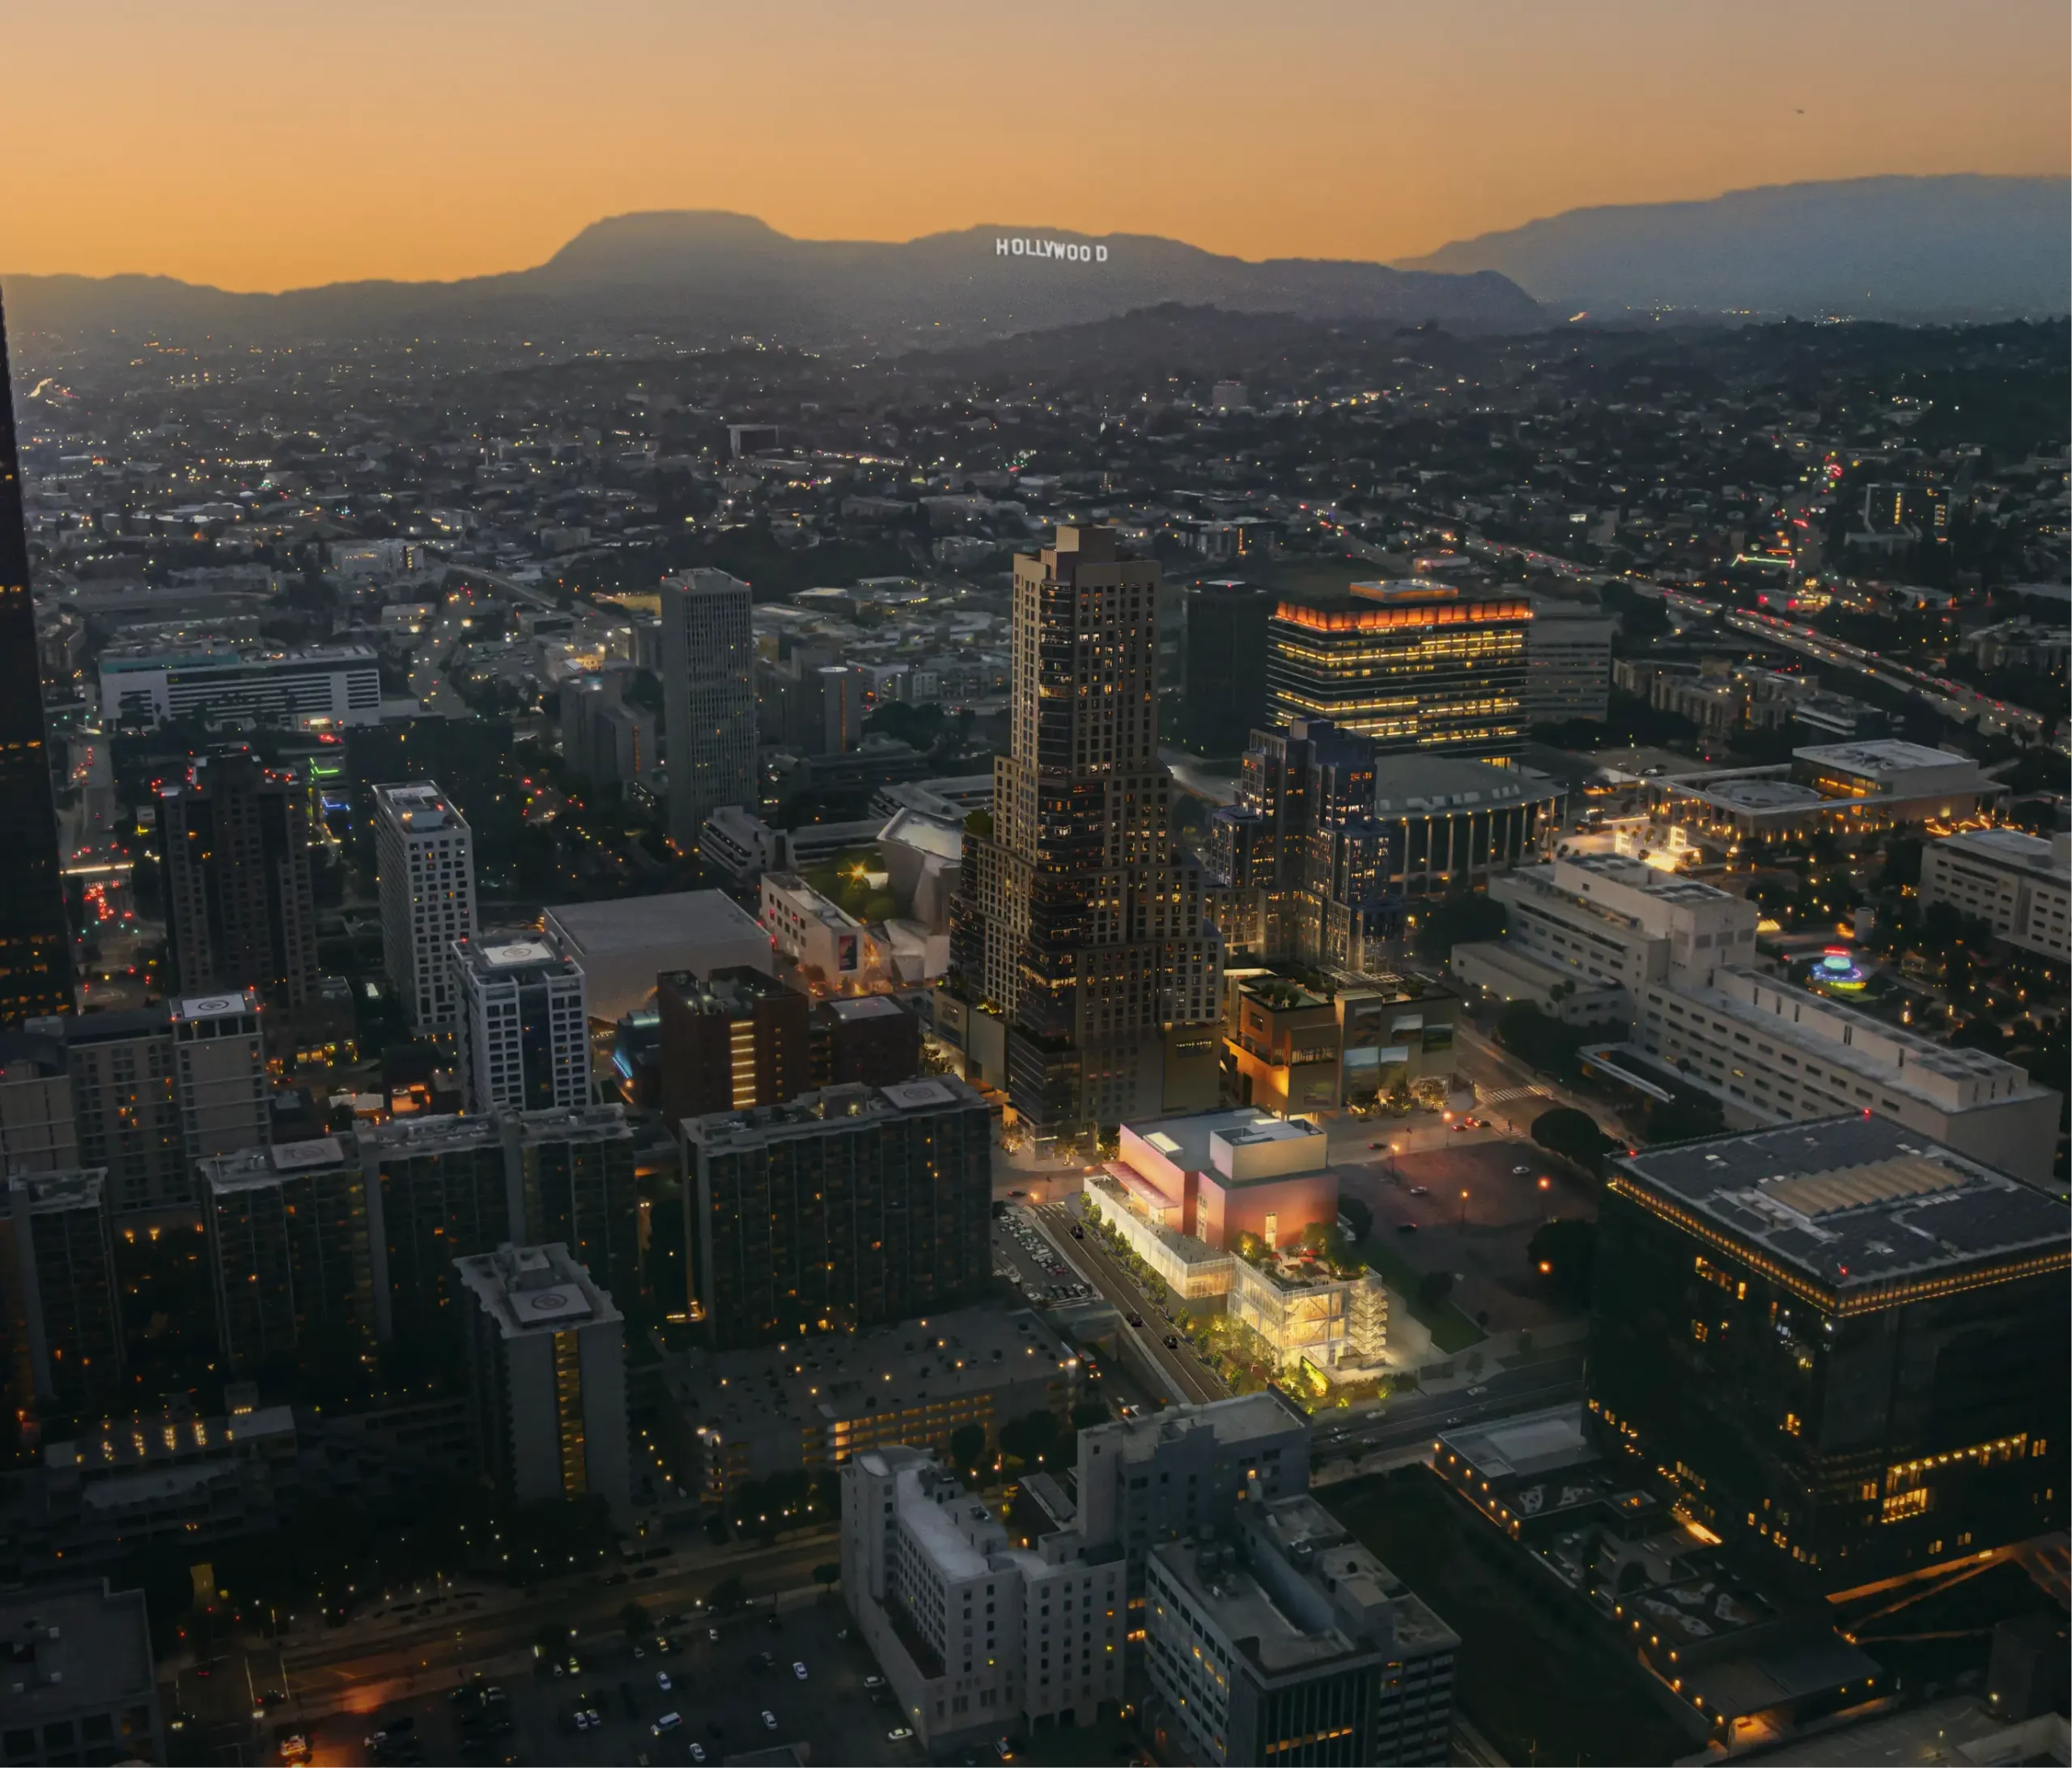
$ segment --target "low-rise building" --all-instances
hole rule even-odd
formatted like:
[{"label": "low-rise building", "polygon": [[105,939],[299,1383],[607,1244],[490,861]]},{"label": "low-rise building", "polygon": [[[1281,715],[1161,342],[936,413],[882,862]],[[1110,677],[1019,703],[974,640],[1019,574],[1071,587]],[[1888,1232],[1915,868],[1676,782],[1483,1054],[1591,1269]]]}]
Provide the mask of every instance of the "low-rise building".
[{"label": "low-rise building", "polygon": [[881,971],[881,958],[867,929],[794,873],[766,873],[760,882],[761,920],[779,952],[794,961],[813,981],[838,989],[852,989],[866,985]]},{"label": "low-rise building", "polygon": [[1224,1064],[1242,1104],[1278,1115],[1297,1111],[1327,1111],[1386,1097],[1431,1074],[1446,1078],[1452,1073],[1458,1001],[1453,992],[1429,979],[1402,971],[1374,972],[1353,981],[1304,983],[1270,968],[1229,968],[1224,972]]},{"label": "low-rise building", "polygon": [[1852,1110],[1876,1112],[1964,1153],[2038,1181],[2049,1175],[2061,1094],[2032,1082],[2024,1069],[1983,1051],[1947,1047],[1751,969],[1756,905],[1706,884],[1667,874],[1616,853],[1587,853],[1513,874],[1493,889],[1509,911],[1505,940],[1455,947],[1455,974],[1508,997],[1522,975],[1549,1010],[1572,1013],[1582,1002],[1591,1022],[1630,1026],[1633,1043],[1719,1099],[1730,1126],[1755,1127]]},{"label": "low-rise building", "polygon": [[1227,1251],[1241,1235],[1250,1235],[1268,1247],[1292,1243],[1312,1222],[1335,1223],[1339,1191],[1338,1175],[1328,1168],[1327,1137],[1316,1124],[1301,1119],[1282,1120],[1250,1107],[1122,1126],[1115,1176],[1129,1190],[1149,1189],[1145,1210],[1161,1226],[1197,1238],[1211,1247]]},{"label": "low-rise building", "polygon": [[1744,837],[1799,834],[1825,829],[1853,836],[1930,822],[1954,822],[1968,818],[1997,788],[1973,759],[1896,740],[1870,740],[1798,749],[1789,764],[1688,772],[1651,778],[1645,786],[1658,821],[1684,825],[1697,835],[1730,848]]},{"label": "low-rise building", "polygon": [[0,1599],[0,1645],[5,1645],[10,1686],[0,1705],[0,1762],[8,1765],[164,1761],[167,1749],[145,1594],[140,1588],[116,1592],[106,1581],[19,1592]]},{"label": "low-rise building", "polygon": [[545,915],[545,935],[557,951],[580,965],[586,979],[588,1013],[609,1022],[645,1005],[662,971],[685,971],[703,978],[719,968],[745,966],[768,971],[773,967],[770,934],[722,890],[709,890],[550,907]]},{"label": "low-rise building", "polygon": [[1924,912],[1938,903],[1949,903],[1962,912],[1986,920],[1998,937],[2019,949],[2063,963],[2072,958],[2072,835],[2057,833],[2047,840],[2011,829],[1997,827],[1959,832],[1930,843],[1923,850],[1918,903]]},{"label": "low-rise building", "polygon": [[1031,1545],[1019,1545],[991,1508],[919,1451],[898,1447],[866,1450],[845,1467],[842,1554],[844,1589],[851,1611],[922,1746],[932,1753],[1013,1732],[1089,1725],[1121,1702],[1128,1613],[1125,1561],[1115,1543],[1092,1543],[1070,1528],[1044,1534]]},{"label": "low-rise building", "polygon": [[1002,1424],[1035,1412],[1049,1412],[1064,1426],[1079,1392],[1081,1368],[1076,1355],[1032,1311],[970,1308],[850,1334],[810,1337],[765,1347],[698,1356],[666,1377],[667,1419],[677,1462],[697,1468],[703,1498],[716,1504],[749,1481],[800,1468],[835,1468],[864,1449],[898,1444],[933,1451],[948,1461],[954,1434],[971,1426],[983,1430],[990,1456]]},{"label": "low-rise building", "polygon": [[104,1562],[159,1540],[195,1545],[272,1530],[291,1512],[301,1491],[298,1434],[290,1407],[262,1407],[236,1416],[192,1418],[168,1413],[106,1423],[96,1432],[45,1446],[42,1466],[49,1548],[67,1562]]},{"label": "low-rise building", "polygon": [[1195,1762],[1234,1765],[1280,1762],[1444,1764],[1451,1758],[1454,1658],[1460,1640],[1434,1612],[1307,1493],[1246,1506],[1235,1527],[1221,1533],[1203,1532],[1150,1549],[1145,1587],[1146,1664],[1153,1692],[1151,1725],[1166,1747]]}]

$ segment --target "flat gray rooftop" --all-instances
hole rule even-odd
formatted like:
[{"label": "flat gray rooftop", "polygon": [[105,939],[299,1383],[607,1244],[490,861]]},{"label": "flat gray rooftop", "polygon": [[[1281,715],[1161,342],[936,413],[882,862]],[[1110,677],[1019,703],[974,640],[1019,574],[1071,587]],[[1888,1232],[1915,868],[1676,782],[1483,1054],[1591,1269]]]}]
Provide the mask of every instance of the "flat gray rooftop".
[{"label": "flat gray rooftop", "polygon": [[153,1660],[143,1592],[134,1590],[110,1594],[104,1585],[25,1590],[0,1598],[0,1635],[14,1656],[12,1681],[25,1685],[6,1702],[6,1725],[30,1727],[75,1714],[146,1705],[154,1698]]},{"label": "flat gray rooftop", "polygon": [[580,903],[555,904],[547,912],[553,921],[583,954],[639,951],[665,944],[765,935],[759,923],[721,890],[708,890]]},{"label": "flat gray rooftop", "polygon": [[1924,1135],[1886,1118],[1848,1115],[1649,1150],[1614,1162],[1620,1179],[1684,1209],[1696,1210],[1743,1245],[1785,1263],[1830,1290],[1841,1291],[2066,1249],[2072,1223],[2066,1203],[1939,1145]]},{"label": "flat gray rooftop", "polygon": [[775,1422],[814,1423],[946,1401],[960,1395],[987,1392],[1057,1368],[1076,1354],[1031,1311],[971,1308],[847,1334],[819,1337],[701,1357],[671,1375],[669,1384],[693,1423],[740,1435]]}]

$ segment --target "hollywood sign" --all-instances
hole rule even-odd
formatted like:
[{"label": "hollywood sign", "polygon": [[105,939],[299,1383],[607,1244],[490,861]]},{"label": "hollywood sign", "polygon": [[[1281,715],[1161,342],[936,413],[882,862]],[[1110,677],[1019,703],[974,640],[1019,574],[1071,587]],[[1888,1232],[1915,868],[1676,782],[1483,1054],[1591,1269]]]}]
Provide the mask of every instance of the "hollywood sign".
[{"label": "hollywood sign", "polygon": [[996,255],[1074,262],[1106,262],[1110,249],[1105,245],[1016,236],[996,238]]}]

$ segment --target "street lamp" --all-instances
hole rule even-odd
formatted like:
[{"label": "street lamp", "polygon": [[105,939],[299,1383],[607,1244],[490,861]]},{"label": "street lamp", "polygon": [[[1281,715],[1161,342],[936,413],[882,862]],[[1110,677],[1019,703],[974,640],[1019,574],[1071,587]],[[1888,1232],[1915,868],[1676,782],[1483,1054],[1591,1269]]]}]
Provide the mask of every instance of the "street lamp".
[{"label": "street lamp", "polygon": [[1461,1211],[1459,1225],[1464,1228],[1471,1192],[1464,1187],[1460,1192]]},{"label": "street lamp", "polygon": [[1541,1175],[1538,1181],[1538,1188],[1541,1195],[1543,1219],[1543,1222],[1548,1219],[1548,1207],[1552,1182],[1550,1175]]}]

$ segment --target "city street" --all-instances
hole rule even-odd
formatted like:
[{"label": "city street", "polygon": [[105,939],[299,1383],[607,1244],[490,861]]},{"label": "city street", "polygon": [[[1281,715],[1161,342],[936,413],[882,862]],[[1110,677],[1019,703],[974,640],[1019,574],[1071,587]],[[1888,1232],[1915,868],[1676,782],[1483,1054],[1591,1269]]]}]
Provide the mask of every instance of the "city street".
[{"label": "city street", "polygon": [[[1032,1211],[1051,1243],[1121,1316],[1120,1331],[1136,1347],[1144,1362],[1163,1379],[1170,1398],[1183,1402],[1200,1403],[1228,1397],[1229,1389],[1199,1358],[1167,1315],[1147,1298],[1123,1266],[1109,1253],[1094,1230],[1088,1229],[1083,1239],[1073,1237],[1072,1228],[1079,1225],[1076,1208],[1055,1203]],[[1144,1322],[1141,1327],[1130,1324],[1132,1315]]]}]

